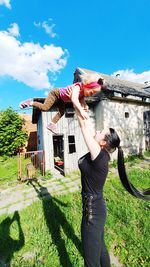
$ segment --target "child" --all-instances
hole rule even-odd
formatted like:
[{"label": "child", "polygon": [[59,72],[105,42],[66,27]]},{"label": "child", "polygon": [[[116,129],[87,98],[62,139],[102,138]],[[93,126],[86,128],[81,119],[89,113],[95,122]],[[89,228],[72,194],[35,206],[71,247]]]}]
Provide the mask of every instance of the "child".
[{"label": "child", "polygon": [[53,105],[53,104],[57,102],[58,111],[56,115],[53,117],[52,122],[46,128],[54,133],[57,133],[56,126],[57,125],[55,125],[58,121],[64,114],[64,103],[69,102],[71,101],[76,108],[79,112],[82,117],[82,118],[86,119],[87,117],[87,113],[88,107],[84,101],[84,97],[88,97],[101,91],[101,89],[104,89],[103,83],[103,79],[97,74],[93,74],[91,75],[85,75],[81,76],[81,78],[82,82],[78,82],[68,86],[64,88],[54,89],[53,90],[49,92],[48,96],[45,100],[43,104],[39,102],[34,101],[31,99],[26,100],[20,103],[20,105],[19,105],[21,109],[31,106],[36,107],[43,111],[48,111]]}]

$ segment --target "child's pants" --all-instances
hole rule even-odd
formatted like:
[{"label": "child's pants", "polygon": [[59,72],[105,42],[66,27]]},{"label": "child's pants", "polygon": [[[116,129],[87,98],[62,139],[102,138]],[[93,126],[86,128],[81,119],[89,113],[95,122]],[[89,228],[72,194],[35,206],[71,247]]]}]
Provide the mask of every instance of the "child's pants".
[{"label": "child's pants", "polygon": [[36,107],[42,111],[48,111],[56,102],[57,104],[58,111],[57,113],[52,119],[53,124],[54,123],[57,123],[60,118],[64,115],[64,103],[62,99],[61,101],[59,89],[53,89],[53,90],[49,92],[48,96],[45,100],[44,103],[42,103],[34,101],[33,102],[32,106]]}]

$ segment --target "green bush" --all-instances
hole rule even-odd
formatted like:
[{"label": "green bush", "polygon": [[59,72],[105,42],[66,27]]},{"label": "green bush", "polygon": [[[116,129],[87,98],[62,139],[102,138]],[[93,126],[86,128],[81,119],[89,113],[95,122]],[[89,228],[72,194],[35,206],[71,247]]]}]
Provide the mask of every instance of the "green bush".
[{"label": "green bush", "polygon": [[27,135],[25,131],[22,130],[23,121],[19,115],[10,108],[9,108],[4,111],[0,113],[0,156],[7,155],[7,156],[16,155],[20,147],[22,147],[25,143],[27,139]]}]

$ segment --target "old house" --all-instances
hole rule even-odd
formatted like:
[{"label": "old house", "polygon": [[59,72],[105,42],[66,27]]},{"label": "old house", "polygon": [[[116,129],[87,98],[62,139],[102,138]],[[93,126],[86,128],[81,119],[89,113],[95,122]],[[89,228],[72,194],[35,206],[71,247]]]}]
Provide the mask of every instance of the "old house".
[{"label": "old house", "polygon": [[[90,108],[91,126],[95,129],[100,129],[112,127],[116,129],[121,139],[121,144],[126,155],[129,154],[136,154],[141,153],[145,150],[150,149],[150,91],[148,85],[135,83],[121,80],[117,77],[108,76],[100,73],[100,74],[105,80],[107,90],[99,93],[91,97],[88,97],[86,100]],[[35,108],[33,109],[32,122],[37,124],[37,136],[38,140],[37,145],[39,150],[43,149],[45,152],[45,169],[53,171],[56,169],[66,173],[71,171],[77,169],[78,158],[85,153],[87,150],[84,143],[72,105],[71,104],[66,104],[66,109],[65,114],[57,124],[59,135],[55,135],[48,131],[46,127],[49,122],[50,122],[56,111],[55,105],[49,112],[41,112]],[[89,73],[94,73],[93,71],[77,68],[74,74],[74,82],[80,81],[80,74]],[[113,159],[117,156],[114,152],[111,159]],[[35,99],[43,103],[44,99]]]}]

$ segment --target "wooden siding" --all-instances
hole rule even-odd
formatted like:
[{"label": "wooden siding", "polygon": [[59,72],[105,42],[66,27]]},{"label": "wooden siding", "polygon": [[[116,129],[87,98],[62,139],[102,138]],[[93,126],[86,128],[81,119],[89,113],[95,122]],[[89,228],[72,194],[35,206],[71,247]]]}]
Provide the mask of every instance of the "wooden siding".
[{"label": "wooden siding", "polygon": [[[100,130],[104,128],[108,128],[112,127],[116,130],[121,139],[121,144],[125,153],[125,155],[130,154],[136,154],[141,152],[145,150],[145,143],[144,126],[143,115],[144,111],[150,110],[150,108],[145,105],[136,103],[123,103],[119,101],[106,99],[106,100],[100,101],[98,105],[90,108],[90,117],[92,124],[93,129]],[[78,123],[76,116],[67,119],[64,115],[61,119],[57,124],[57,127],[59,134],[63,135],[64,145],[64,167],[65,173],[78,169],[78,159],[87,152],[87,149],[84,142]],[[54,160],[53,135],[46,127],[56,112],[57,111],[53,110],[48,112],[42,112],[38,122],[38,139],[40,139],[40,144],[38,144],[38,149],[44,149],[45,153],[46,170],[51,170],[49,171],[54,172]],[[69,149],[68,136],[73,135],[75,139],[76,152],[72,153],[69,153]],[[117,155],[117,151],[110,156],[112,160],[116,159]],[[125,118],[125,111],[129,114],[129,118]]]},{"label": "wooden siding", "polygon": [[[57,124],[57,129],[60,135],[63,135],[64,145],[64,163],[65,173],[67,173],[76,169],[78,169],[78,160],[83,154],[87,153],[87,149],[84,142],[78,123],[76,116],[75,117],[75,114],[73,118],[66,118],[64,115],[61,119]],[[51,120],[57,111],[53,110],[49,112],[42,112],[40,118],[39,116],[38,125],[38,139],[40,140],[40,144],[38,144],[38,149],[44,149],[45,153],[45,162],[46,164],[45,169],[54,172],[54,157],[53,136],[56,136],[50,132],[46,127]],[[69,153],[69,149],[68,136],[69,136],[72,135],[76,138],[75,139],[76,152],[73,153]],[[90,111],[90,115],[92,122],[93,128],[95,128],[95,120],[94,116],[93,107]]]}]

